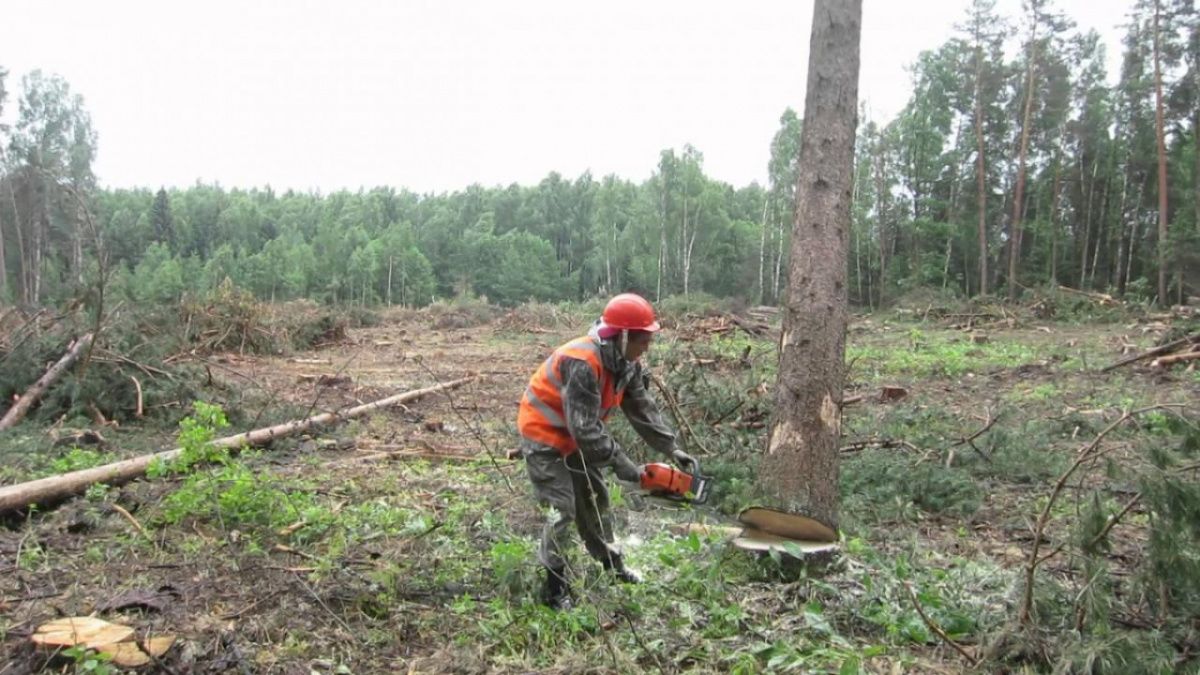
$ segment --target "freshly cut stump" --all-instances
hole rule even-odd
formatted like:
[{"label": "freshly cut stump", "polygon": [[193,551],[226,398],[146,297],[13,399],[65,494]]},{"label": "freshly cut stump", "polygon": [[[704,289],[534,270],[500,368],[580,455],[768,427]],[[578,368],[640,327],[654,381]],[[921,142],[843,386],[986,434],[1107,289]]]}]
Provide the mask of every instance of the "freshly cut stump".
[{"label": "freshly cut stump", "polygon": [[750,507],[741,512],[738,519],[746,528],[732,543],[739,549],[761,554],[774,554],[806,568],[817,569],[827,568],[838,559],[839,548],[837,532],[813,518],[764,507]]}]

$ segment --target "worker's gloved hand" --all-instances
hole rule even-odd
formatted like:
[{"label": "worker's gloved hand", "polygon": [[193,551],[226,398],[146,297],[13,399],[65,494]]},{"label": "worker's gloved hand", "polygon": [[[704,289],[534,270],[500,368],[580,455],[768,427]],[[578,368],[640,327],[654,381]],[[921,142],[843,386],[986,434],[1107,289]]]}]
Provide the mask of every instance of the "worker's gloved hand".
[{"label": "worker's gloved hand", "polygon": [[689,454],[675,447],[671,453],[671,458],[674,463],[682,469],[689,472],[694,473],[697,466],[696,460]]},{"label": "worker's gloved hand", "polygon": [[615,474],[617,478],[623,481],[634,483],[640,482],[641,476],[643,472],[641,467],[636,464],[623,452],[616,452],[611,463]]}]

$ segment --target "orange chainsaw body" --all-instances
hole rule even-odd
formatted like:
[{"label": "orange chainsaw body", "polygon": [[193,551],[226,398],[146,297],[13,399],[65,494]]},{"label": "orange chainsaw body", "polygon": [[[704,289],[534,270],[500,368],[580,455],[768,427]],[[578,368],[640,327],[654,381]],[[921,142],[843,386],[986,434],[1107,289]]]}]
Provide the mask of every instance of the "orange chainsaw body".
[{"label": "orange chainsaw body", "polygon": [[677,501],[700,504],[704,503],[708,496],[708,478],[698,474],[691,474],[664,463],[651,463],[644,466],[640,481],[640,487],[653,495]]}]

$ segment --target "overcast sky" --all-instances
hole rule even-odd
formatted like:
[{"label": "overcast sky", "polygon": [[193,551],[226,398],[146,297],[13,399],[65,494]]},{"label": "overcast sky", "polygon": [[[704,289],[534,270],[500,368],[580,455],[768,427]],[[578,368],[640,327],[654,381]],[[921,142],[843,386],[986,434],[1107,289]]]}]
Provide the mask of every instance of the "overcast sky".
[{"label": "overcast sky", "polygon": [[[765,179],[769,143],[784,107],[803,108],[812,2],[610,0],[606,2],[419,0],[133,2],[119,1],[0,0],[0,65],[9,69],[9,119],[15,111],[20,76],[36,68],[60,74],[86,99],[101,144],[95,169],[103,185],[119,187],[187,186],[199,180],[235,187],[264,186],[323,190],[389,185],[423,191],[457,190],[469,184],[535,183],[553,169],[573,178],[584,170],[641,180],[650,175],[661,149],[691,143],[703,151],[708,174],[738,186]],[[922,50],[938,47],[964,17],[967,0],[864,0],[860,97],[878,120],[890,119],[908,99],[906,68]],[[1083,28],[1096,28],[1108,44],[1111,80],[1116,74],[1123,23],[1132,0],[1059,0],[1057,5]],[[1020,0],[999,0],[999,10],[1015,18]]]}]

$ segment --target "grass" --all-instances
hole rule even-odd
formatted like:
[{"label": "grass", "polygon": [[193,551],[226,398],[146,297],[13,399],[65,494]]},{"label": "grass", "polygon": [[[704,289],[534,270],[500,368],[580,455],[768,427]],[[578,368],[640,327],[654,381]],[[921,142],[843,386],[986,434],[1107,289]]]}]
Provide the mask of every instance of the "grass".
[{"label": "grass", "polygon": [[[714,477],[711,509],[665,510],[631,491],[614,491],[618,526],[630,563],[649,579],[643,586],[616,585],[577,548],[573,552],[579,603],[571,612],[553,613],[537,604],[536,536],[543,524],[527,491],[522,467],[481,462],[410,460],[341,465],[338,455],[283,446],[268,452],[213,453],[204,446],[222,427],[214,409],[198,409],[179,432],[187,461],[158,468],[161,479],[96,493],[20,525],[13,541],[28,533],[17,567],[33,584],[67,573],[75,581],[65,607],[90,607],[119,591],[193,578],[177,608],[152,620],[177,629],[204,668],[231,656],[214,627],[233,623],[238,654],[264,670],[471,672],[954,672],[968,667],[920,617],[919,609],[956,641],[988,658],[982,671],[1159,672],[1180,653],[1171,641],[1190,639],[1180,630],[1136,631],[1107,621],[1135,598],[1154,596],[1122,566],[1145,559],[1138,539],[1179,502],[1177,492],[1147,493],[1157,516],[1133,512],[1105,561],[1108,581],[1083,594],[1080,522],[1097,490],[1093,525],[1122,508],[1129,495],[1108,493],[1103,462],[1064,493],[1052,512],[1049,547],[1064,541],[1070,554],[1055,557],[1038,573],[1037,606],[1047,636],[1014,641],[1043,649],[987,650],[1009,632],[1032,520],[1075,451],[1125,406],[1189,395],[1187,376],[1164,384],[1130,372],[1101,378],[1083,370],[1079,353],[1105,356],[1106,334],[1071,333],[1071,346],[1057,333],[1010,331],[975,345],[958,332],[922,325],[850,334],[851,378],[859,390],[902,380],[910,394],[888,405],[870,399],[845,411],[845,443],[868,439],[904,440],[909,446],[871,447],[843,455],[840,474],[844,558],[825,575],[809,574],[779,558],[747,556],[720,538],[678,533],[670,526],[689,521],[721,522],[755,499],[756,465],[771,414],[775,345],[738,332],[660,342],[653,359],[706,448],[704,471]],[[1167,469],[1195,460],[1176,416],[1155,414],[1111,436],[1112,475],[1140,490],[1157,448],[1172,452]],[[415,446],[414,436],[455,455],[472,452],[469,432],[417,435],[414,413],[457,421],[440,397],[354,428],[369,443]],[[457,401],[497,449],[513,444],[507,385],[497,377],[493,388],[465,394]],[[502,324],[479,339],[491,353],[537,361],[541,342],[560,337],[522,333]],[[66,449],[24,465],[21,472],[87,466],[104,458],[99,451]],[[129,504],[152,537],[134,536],[128,523],[107,511],[111,503]],[[0,627],[38,619],[41,605],[23,603]],[[98,523],[83,539],[62,534],[84,512]],[[650,459],[629,428],[616,424],[618,438],[640,459]],[[530,308],[546,325],[578,308]],[[1074,631],[1078,596],[1087,598],[1087,630]],[[982,427],[989,414],[997,421],[969,447],[958,442]],[[1173,586],[1183,599],[1195,585]],[[0,586],[4,598],[24,591]]]}]

